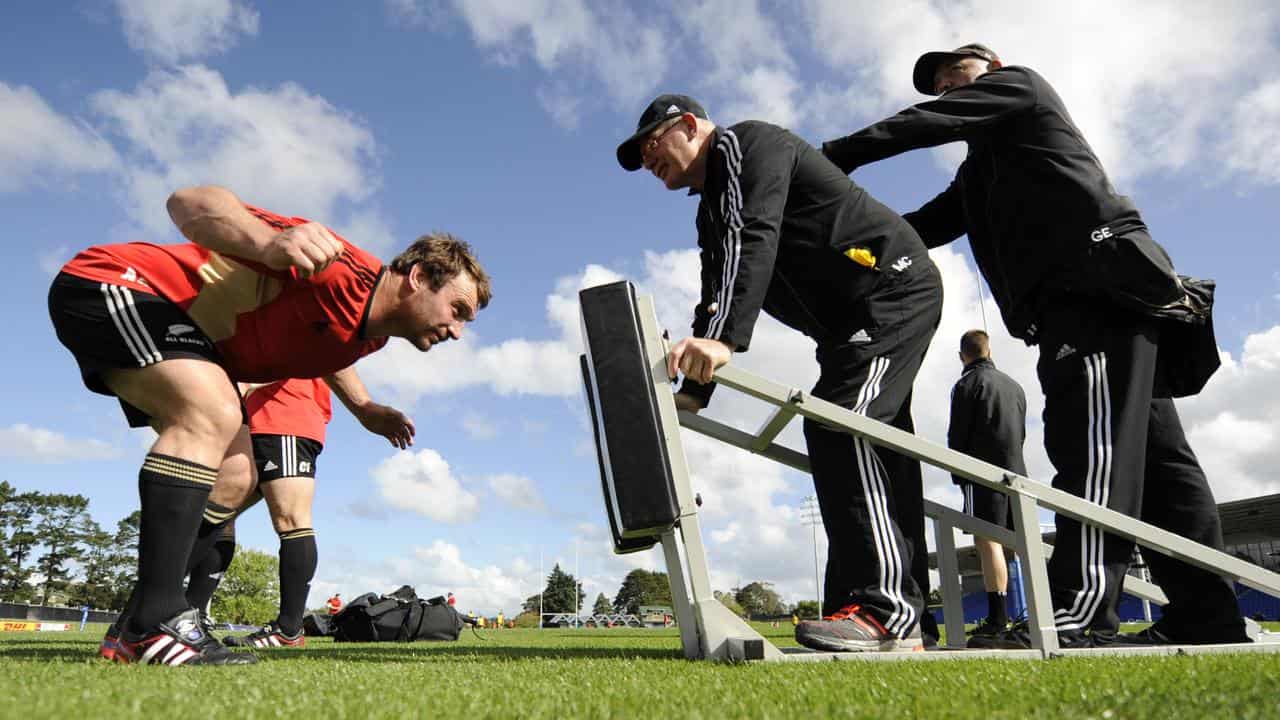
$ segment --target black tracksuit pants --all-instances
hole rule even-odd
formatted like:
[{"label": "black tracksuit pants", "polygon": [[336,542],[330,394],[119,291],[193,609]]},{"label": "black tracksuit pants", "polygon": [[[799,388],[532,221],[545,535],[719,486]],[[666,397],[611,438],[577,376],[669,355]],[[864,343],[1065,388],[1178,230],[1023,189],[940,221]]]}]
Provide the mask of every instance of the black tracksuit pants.
[{"label": "black tracksuit pants", "polygon": [[[1056,471],[1052,486],[1217,549],[1223,548],[1220,518],[1204,473],[1187,442],[1175,408],[1157,375],[1158,322],[1139,314],[1067,296],[1056,300],[1040,321],[1038,374],[1045,396],[1045,446]],[[1118,626],[1117,605],[1134,543],[1058,514],[1055,550],[1047,565],[1058,631],[1114,632]],[[1178,640],[1243,640],[1243,624],[1232,587],[1226,579],[1148,549],[1143,552],[1153,576],[1170,600],[1159,626],[1169,635]]]},{"label": "black tracksuit pants", "polygon": [[[829,543],[823,614],[857,603],[874,615],[891,635],[905,637],[921,618],[927,584],[920,463],[875,447],[852,434],[806,419],[804,429],[815,487]],[[935,266],[918,264],[908,279],[878,288],[865,299],[865,333],[855,333],[848,342],[819,344],[820,375],[812,395],[908,431],[912,430],[910,407],[912,385],[940,319],[942,300],[941,278]]]}]

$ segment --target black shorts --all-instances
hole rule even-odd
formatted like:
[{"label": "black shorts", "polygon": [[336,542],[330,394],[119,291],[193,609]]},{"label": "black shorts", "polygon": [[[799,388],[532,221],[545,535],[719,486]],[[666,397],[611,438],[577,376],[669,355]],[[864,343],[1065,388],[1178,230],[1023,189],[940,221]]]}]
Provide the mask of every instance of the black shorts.
[{"label": "black shorts", "polygon": [[252,434],[253,453],[259,482],[266,482],[287,477],[315,477],[317,460],[323,449],[322,443],[312,439],[288,435],[264,434]]},{"label": "black shorts", "polygon": [[964,505],[963,512],[968,515],[1005,528],[1010,530],[1014,530],[1012,514],[1009,510],[1008,495],[976,483],[966,482],[961,482],[960,487],[964,497]]},{"label": "black shorts", "polygon": [[[59,340],[76,358],[84,384],[93,392],[113,396],[103,379],[103,370],[142,368],[170,359],[183,358],[201,359],[221,365],[221,359],[213,343],[185,312],[164,298],[125,287],[86,279],[60,272],[53,281],[48,298],[50,316]],[[131,427],[147,427],[150,419],[143,411],[121,400],[122,407]]]}]

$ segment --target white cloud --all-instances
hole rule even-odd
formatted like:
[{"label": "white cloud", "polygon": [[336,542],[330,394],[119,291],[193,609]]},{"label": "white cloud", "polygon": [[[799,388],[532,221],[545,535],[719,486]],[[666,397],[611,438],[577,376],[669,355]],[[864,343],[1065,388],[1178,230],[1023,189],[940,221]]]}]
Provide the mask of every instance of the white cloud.
[{"label": "white cloud", "polygon": [[1228,168],[1262,183],[1280,184],[1280,81],[1273,81],[1256,89],[1238,101],[1230,111],[1230,129],[1225,135],[1221,150]]},{"label": "white cloud", "polygon": [[158,61],[170,63],[217,54],[233,47],[243,35],[257,35],[260,16],[249,4],[238,0],[116,0],[127,42],[134,49]]},{"label": "white cloud", "polygon": [[546,506],[536,483],[531,479],[525,476],[507,473],[494,476],[488,479],[488,485],[495,495],[512,507],[517,509],[541,512],[545,510]]},{"label": "white cloud", "polygon": [[403,577],[412,578],[412,583],[419,588],[431,588],[433,593],[453,592],[458,599],[459,610],[463,612],[471,610],[486,614],[502,610],[510,617],[517,615],[524,598],[539,591],[529,580],[531,567],[521,558],[513,558],[504,566],[496,564],[471,566],[458,546],[442,540],[436,540],[431,545],[415,547],[412,558],[392,562],[401,568]]},{"label": "white cloud", "polygon": [[119,159],[111,145],[82,122],[72,120],[58,113],[32,88],[25,86],[10,86],[0,81],[0,192],[13,192],[32,186],[55,187],[60,184],[68,185],[75,174],[110,171],[118,165]]},{"label": "white cloud", "polygon": [[[132,92],[110,90],[94,93],[90,102],[114,136],[118,136],[129,166],[123,171],[124,201],[131,217],[153,236],[171,231],[164,201],[173,190],[184,185],[215,182],[230,187],[247,201],[290,214],[307,216],[334,224],[334,207],[339,201],[358,202],[368,198],[379,186],[372,165],[376,148],[371,132],[358,120],[296,84],[286,83],[270,91],[251,87],[234,92],[218,72],[202,66],[186,66],[177,69],[151,72]],[[386,233],[385,227],[358,213],[352,220],[353,229],[369,229],[379,243]]]},{"label": "white cloud", "polygon": [[34,427],[25,423],[19,423],[0,430],[0,455],[23,462],[40,463],[61,463],[113,459],[121,456],[121,451],[113,445],[94,439],[75,439],[51,430]]},{"label": "white cloud", "polygon": [[479,509],[479,501],[476,495],[468,491],[453,474],[447,461],[436,450],[425,449],[415,452],[402,451],[391,456],[373,468],[371,474],[385,503],[398,509],[410,511],[442,523],[459,523],[471,520]]},{"label": "white cloud", "polygon": [[465,414],[461,422],[464,430],[471,438],[482,440],[489,440],[496,437],[498,428],[493,422],[486,417],[478,413],[472,411]]},{"label": "white cloud", "polygon": [[558,77],[574,76],[582,83],[600,83],[611,98],[628,103],[638,102],[655,79],[661,76],[670,62],[670,42],[654,12],[635,12],[621,2],[598,2],[589,4],[581,0],[533,0],[517,3],[494,0],[453,0],[454,9],[465,22],[478,46],[490,52],[499,63],[514,64],[528,56],[543,70]]},{"label": "white cloud", "polygon": [[1197,397],[1177,401],[1179,412],[1190,443],[1202,465],[1218,502],[1280,492],[1280,479],[1274,470],[1280,463],[1280,412],[1274,404],[1274,389],[1280,385],[1280,325],[1247,337],[1239,361],[1224,353],[1224,365]]}]

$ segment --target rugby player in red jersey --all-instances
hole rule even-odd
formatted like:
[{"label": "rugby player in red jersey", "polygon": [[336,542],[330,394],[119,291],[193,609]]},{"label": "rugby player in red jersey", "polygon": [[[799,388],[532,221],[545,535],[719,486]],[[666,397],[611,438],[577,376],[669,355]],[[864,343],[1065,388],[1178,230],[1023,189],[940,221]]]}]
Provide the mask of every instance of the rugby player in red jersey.
[{"label": "rugby player in red jersey", "polygon": [[149,425],[159,434],[138,475],[142,514],[136,601],[115,657],[122,660],[171,665],[250,663],[253,657],[229,652],[201,629],[198,612],[187,605],[182,586],[190,557],[201,557],[230,517],[257,486],[247,419],[236,382],[261,383],[331,375],[384,346],[390,336],[406,338],[421,350],[457,337],[491,298],[490,282],[468,245],[444,233],[421,237],[387,266],[321,224],[247,206],[228,189],[206,186],[178,190],[167,201],[170,217],[191,243],[172,245],[133,243],[90,247],[73,258],[55,278],[49,294],[50,315],[59,339],[75,356],[88,389],[119,398],[131,426]]}]

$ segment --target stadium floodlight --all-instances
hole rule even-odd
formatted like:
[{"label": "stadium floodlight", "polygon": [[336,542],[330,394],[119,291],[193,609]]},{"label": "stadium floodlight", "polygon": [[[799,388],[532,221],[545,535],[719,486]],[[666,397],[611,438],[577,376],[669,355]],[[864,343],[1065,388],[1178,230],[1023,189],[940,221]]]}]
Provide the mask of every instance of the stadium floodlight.
[{"label": "stadium floodlight", "polygon": [[807,496],[802,500],[801,517],[803,523],[811,528],[814,563],[815,595],[817,603],[817,615],[820,619],[822,613],[822,593],[820,581],[816,533],[817,529],[822,523],[821,515],[816,496]]}]

